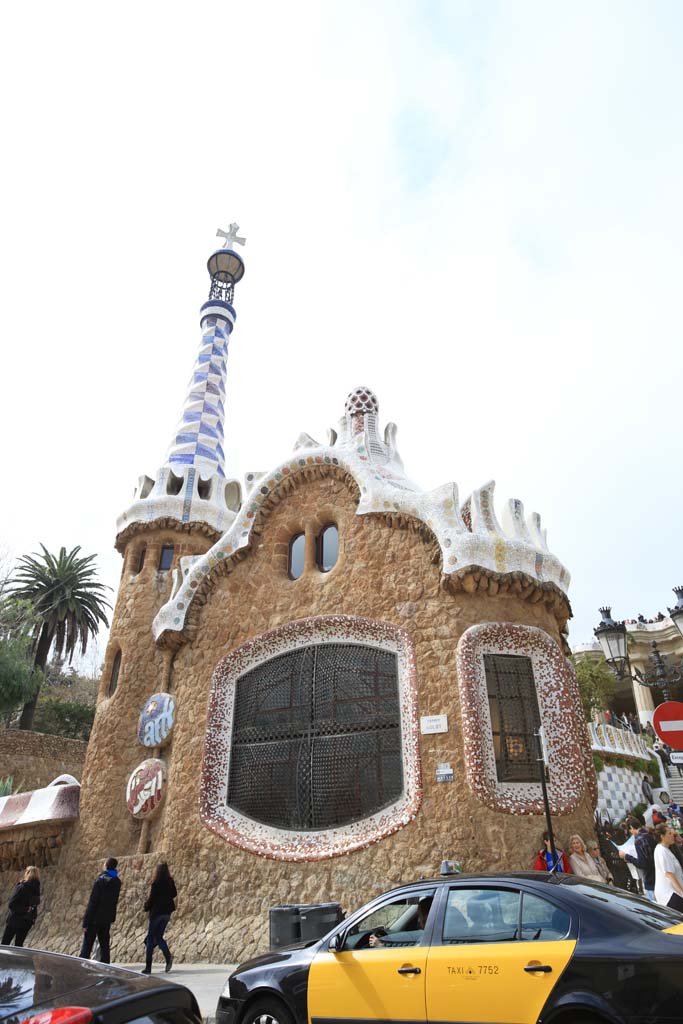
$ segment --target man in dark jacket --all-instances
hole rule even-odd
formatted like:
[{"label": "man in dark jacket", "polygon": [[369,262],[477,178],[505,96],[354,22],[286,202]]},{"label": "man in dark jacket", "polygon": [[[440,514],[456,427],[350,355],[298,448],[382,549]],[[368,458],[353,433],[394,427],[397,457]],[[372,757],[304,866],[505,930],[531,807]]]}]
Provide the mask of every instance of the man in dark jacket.
[{"label": "man in dark jacket", "polygon": [[83,920],[84,938],[79,956],[88,960],[96,937],[100,946],[100,962],[110,963],[110,928],[115,919],[121,884],[117,871],[118,859],[111,857],[106,860],[103,871],[94,882]]},{"label": "man in dark jacket", "polygon": [[647,898],[654,901],[655,872],[654,851],[657,845],[657,841],[647,828],[641,826],[641,822],[633,817],[629,817],[624,824],[635,841],[636,857],[619,849],[619,856],[626,861],[635,865],[642,873],[643,888]]}]

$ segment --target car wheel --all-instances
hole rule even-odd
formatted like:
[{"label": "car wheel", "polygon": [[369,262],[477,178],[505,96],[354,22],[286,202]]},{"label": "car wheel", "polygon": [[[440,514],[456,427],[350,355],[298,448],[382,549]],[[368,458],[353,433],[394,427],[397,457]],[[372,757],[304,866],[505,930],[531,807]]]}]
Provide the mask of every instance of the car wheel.
[{"label": "car wheel", "polygon": [[294,1024],[293,1016],[284,1004],[275,998],[259,998],[248,1006],[242,1018],[241,1024]]}]

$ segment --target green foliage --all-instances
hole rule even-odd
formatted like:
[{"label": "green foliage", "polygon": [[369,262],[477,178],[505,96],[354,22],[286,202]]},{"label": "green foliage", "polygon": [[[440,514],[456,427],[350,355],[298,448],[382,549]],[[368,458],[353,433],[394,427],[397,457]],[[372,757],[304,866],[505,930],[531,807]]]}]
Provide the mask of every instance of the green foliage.
[{"label": "green foliage", "polygon": [[623,768],[627,766],[625,758],[621,756],[618,756],[615,761],[616,766],[620,768]]},{"label": "green foliage", "polygon": [[654,787],[657,788],[662,788],[661,770],[658,760],[653,759],[647,763],[646,770],[647,774],[652,778]]},{"label": "green foliage", "polygon": [[87,740],[90,734],[95,712],[95,706],[84,704],[78,701],[71,701],[48,697],[38,703],[35,714],[34,727],[35,731],[77,739]]},{"label": "green foliage", "polygon": [[603,711],[610,705],[616,689],[617,681],[615,677],[603,660],[595,660],[589,657],[584,657],[579,660],[573,659],[582,703],[586,720],[590,722],[595,712]]},{"label": "green foliage", "polygon": [[31,637],[31,631],[35,623],[35,618],[30,603],[12,598],[7,591],[7,580],[0,580],[0,714],[5,715],[23,704],[33,696],[39,687],[43,674],[38,670],[34,670]]},{"label": "green foliage", "polygon": [[647,804],[643,802],[637,804],[630,810],[629,815],[638,818],[642,823],[644,813],[647,809]]},{"label": "green foliage", "polygon": [[604,761],[599,754],[595,753],[593,755],[593,762],[596,772],[600,772],[604,769],[605,765]]},{"label": "green foliage", "polygon": [[5,779],[0,778],[0,797],[5,797],[13,794],[14,779],[12,775],[8,775]]},{"label": "green foliage", "polygon": [[[15,599],[30,602],[36,619],[31,631],[34,651],[34,665],[42,670],[46,665],[51,647],[58,658],[64,655],[70,662],[77,649],[85,654],[89,637],[96,635],[100,624],[109,625],[104,609],[111,607],[104,594],[109,588],[97,581],[93,564],[95,555],[80,557],[78,546],[67,552],[63,546],[56,557],[41,544],[42,554],[22,557],[11,581],[11,592]],[[20,728],[30,729],[33,725],[35,710],[35,697],[25,704],[20,721]]]}]

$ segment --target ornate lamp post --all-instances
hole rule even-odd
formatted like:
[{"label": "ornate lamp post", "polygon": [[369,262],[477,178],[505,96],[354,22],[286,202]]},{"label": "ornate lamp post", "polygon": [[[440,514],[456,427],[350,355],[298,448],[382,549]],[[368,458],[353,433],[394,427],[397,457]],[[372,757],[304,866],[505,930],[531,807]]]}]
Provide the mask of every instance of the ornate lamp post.
[{"label": "ornate lamp post", "polygon": [[[610,607],[599,608],[602,618],[601,624],[595,628],[594,633],[599,642],[606,662],[619,680],[629,677],[634,679],[641,685],[649,688],[660,687],[666,702],[670,699],[669,687],[678,684],[683,679],[683,675],[680,670],[668,669],[655,641],[651,643],[652,653],[649,657],[652,668],[644,673],[631,665],[627,650],[627,636],[625,624],[613,621]],[[679,610],[677,619],[670,615],[683,636],[683,588],[674,588],[678,598],[678,606],[672,612]]]}]

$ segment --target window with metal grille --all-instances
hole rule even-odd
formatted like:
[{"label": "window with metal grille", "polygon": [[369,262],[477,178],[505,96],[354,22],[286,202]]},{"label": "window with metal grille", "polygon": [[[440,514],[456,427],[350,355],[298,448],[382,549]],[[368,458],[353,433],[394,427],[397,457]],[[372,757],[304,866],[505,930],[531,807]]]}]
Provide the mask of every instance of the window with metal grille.
[{"label": "window with metal grille", "polygon": [[484,662],[498,781],[519,782],[538,781],[539,775],[534,733],[540,727],[540,716],[531,660],[524,656],[484,654]]},{"label": "window with metal grille", "polygon": [[396,801],[403,793],[403,772],[396,654],[385,650],[357,644],[339,643],[310,646],[282,654],[248,671],[237,680],[236,686],[227,803],[245,816],[278,828],[302,831],[332,828],[363,819]]}]

